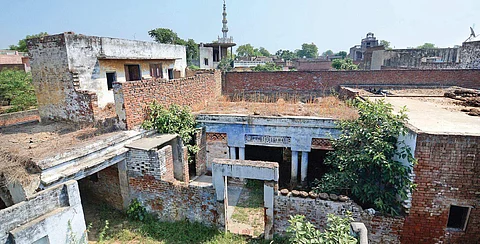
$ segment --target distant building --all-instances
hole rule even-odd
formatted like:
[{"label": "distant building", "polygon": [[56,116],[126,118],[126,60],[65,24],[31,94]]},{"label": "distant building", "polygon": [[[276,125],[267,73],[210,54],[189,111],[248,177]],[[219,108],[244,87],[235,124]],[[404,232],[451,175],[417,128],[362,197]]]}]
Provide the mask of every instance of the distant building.
[{"label": "distant building", "polygon": [[361,45],[356,45],[351,48],[350,49],[349,57],[354,61],[360,61],[364,59],[364,54],[368,47],[369,48],[379,46],[378,40],[376,38],[372,32],[368,32],[370,33],[367,33],[366,38],[361,39]]},{"label": "distant building", "polygon": [[0,71],[4,69],[15,69],[22,70],[28,72],[30,71],[30,61],[28,55],[28,53],[24,52],[20,52],[12,50],[0,50]]},{"label": "distant building", "polygon": [[200,69],[212,69],[217,67],[219,62],[223,59],[227,57],[228,48],[230,48],[231,55],[233,55],[233,48],[236,44],[233,41],[233,37],[228,37],[228,29],[227,24],[228,22],[226,16],[227,16],[226,9],[226,5],[225,0],[223,6],[223,11],[222,15],[223,15],[222,23],[223,25],[222,30],[223,36],[218,38],[217,42],[208,43],[204,43],[206,44],[201,43],[199,48],[200,64]]}]

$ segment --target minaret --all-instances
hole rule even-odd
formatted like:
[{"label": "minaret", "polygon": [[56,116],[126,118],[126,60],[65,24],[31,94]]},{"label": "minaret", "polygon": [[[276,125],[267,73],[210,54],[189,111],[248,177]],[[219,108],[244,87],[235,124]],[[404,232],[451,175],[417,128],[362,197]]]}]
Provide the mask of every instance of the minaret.
[{"label": "minaret", "polygon": [[222,21],[223,25],[222,30],[223,34],[223,38],[224,42],[226,42],[228,33],[227,20],[226,15],[227,17],[226,9],[226,5],[225,0],[224,0],[223,9],[223,19]]}]

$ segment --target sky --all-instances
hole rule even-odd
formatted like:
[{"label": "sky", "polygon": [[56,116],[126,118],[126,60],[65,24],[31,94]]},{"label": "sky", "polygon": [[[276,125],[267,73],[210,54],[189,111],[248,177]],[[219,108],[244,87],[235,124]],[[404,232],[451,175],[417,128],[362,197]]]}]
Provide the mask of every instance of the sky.
[{"label": "sky", "polygon": [[[480,0],[404,0],[400,1],[378,0],[359,1],[347,0],[227,0],[227,6],[229,34],[238,45],[249,43],[256,47],[264,47],[272,53],[280,49],[296,50],[301,48],[302,43],[315,43],[321,52],[330,49],[336,52],[343,50],[348,52],[349,48],[360,43],[368,32],[373,32],[378,40],[388,40],[394,48],[416,47],[426,42],[434,43],[439,47],[451,47],[459,45],[469,37],[470,33],[469,27],[476,24],[475,30],[480,35]],[[156,28],[169,28],[185,39],[191,38],[198,42],[210,42],[222,35],[222,0],[32,0],[0,0],[0,49],[5,49],[27,35],[43,32],[54,34],[70,31],[80,34],[151,41],[147,31]]]}]

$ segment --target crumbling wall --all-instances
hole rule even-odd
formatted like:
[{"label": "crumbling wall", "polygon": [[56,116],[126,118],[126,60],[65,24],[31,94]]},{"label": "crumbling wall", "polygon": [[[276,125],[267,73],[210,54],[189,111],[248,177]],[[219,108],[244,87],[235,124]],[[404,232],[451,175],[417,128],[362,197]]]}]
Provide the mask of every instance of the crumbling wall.
[{"label": "crumbling wall", "polygon": [[195,136],[195,145],[199,146],[199,150],[195,155],[195,173],[198,177],[199,176],[203,174],[207,171],[207,161],[206,163],[207,158],[206,137],[206,129],[203,127],[196,129]]},{"label": "crumbling wall", "polygon": [[208,132],[210,133],[206,133],[206,148],[207,156],[206,154],[207,160],[206,158],[207,169],[211,170],[212,164],[214,158],[227,159],[229,158],[229,150],[227,140],[227,134],[225,133],[218,133]]},{"label": "crumbling wall", "polygon": [[290,216],[299,215],[304,215],[308,221],[309,221],[322,231],[326,228],[327,220],[327,214],[334,214],[340,216],[344,215],[348,210],[352,213],[355,220],[364,223],[367,228],[370,243],[399,243],[404,220],[404,217],[393,217],[377,216],[366,212],[359,206],[350,200],[344,202],[340,201],[324,200],[318,198],[314,199],[280,195],[276,195],[274,201],[274,231],[278,234],[285,234],[289,225],[288,221]]},{"label": "crumbling wall", "polygon": [[[417,186],[412,197],[412,206],[406,219],[402,237],[402,243],[476,243],[480,241],[480,210],[478,209],[480,193],[480,167],[479,163],[480,147],[480,137],[463,135],[442,135],[418,133],[415,156],[419,163],[414,166],[415,177],[414,182]],[[447,229],[450,205],[465,206],[472,206],[466,229],[465,231]]]},{"label": "crumbling wall", "polygon": [[114,93],[116,110],[123,127],[130,129],[142,123],[146,117],[146,109],[151,102],[155,101],[166,106],[173,104],[182,105],[190,105],[201,104],[208,100],[217,98],[221,93],[221,75],[219,71],[213,71],[195,75],[191,77],[173,80],[157,79],[137,81],[119,82],[114,84]]},{"label": "crumbling wall", "polygon": [[[452,68],[456,66],[458,67],[459,59],[459,48],[432,48],[430,49],[403,49],[383,50],[379,50],[373,51],[371,63],[370,68],[367,64],[366,68],[373,70],[379,70],[380,66],[400,68],[421,68],[424,64],[428,63],[426,58],[436,58],[440,60],[439,62],[443,64],[449,64]],[[436,66],[431,66],[432,69]]]},{"label": "crumbling wall", "polygon": [[113,207],[120,210],[123,209],[123,200],[122,196],[120,183],[119,178],[119,173],[117,165],[112,165],[92,175],[79,180],[79,186],[82,193],[82,196],[104,202]]},{"label": "crumbling wall", "polygon": [[24,111],[11,113],[3,114],[0,115],[0,127],[31,122],[38,121],[40,119],[38,110],[37,109],[33,109],[33,110]]},{"label": "crumbling wall", "polygon": [[480,70],[380,70],[376,71],[320,71],[264,72],[227,72],[225,77],[223,94],[230,95],[249,93],[261,93],[266,94],[289,93],[294,94],[315,93],[319,96],[329,92],[333,89],[337,90],[340,85],[348,85],[352,86],[361,85],[404,85],[419,86],[423,85],[436,86],[449,86],[454,85],[469,88],[478,88],[480,83]]},{"label": "crumbling wall", "polygon": [[5,209],[0,210],[0,243],[32,243],[41,239],[50,243],[69,243],[68,237],[72,234],[80,239],[82,236],[86,237],[86,228],[82,206],[77,183],[76,181],[70,181],[63,184],[47,189],[28,197],[26,201],[19,203]]},{"label": "crumbling wall", "polygon": [[473,42],[466,42],[462,44],[460,55],[460,68],[467,69],[480,69],[480,41],[477,41]]},{"label": "crumbling wall", "polygon": [[80,91],[75,88],[73,75],[70,71],[67,48],[65,44],[65,34],[60,34],[31,39],[30,38],[27,42],[31,58],[32,76],[38,103],[38,108],[41,120],[66,120],[76,122],[94,122],[94,111],[97,105],[97,98],[94,93],[86,91]]}]

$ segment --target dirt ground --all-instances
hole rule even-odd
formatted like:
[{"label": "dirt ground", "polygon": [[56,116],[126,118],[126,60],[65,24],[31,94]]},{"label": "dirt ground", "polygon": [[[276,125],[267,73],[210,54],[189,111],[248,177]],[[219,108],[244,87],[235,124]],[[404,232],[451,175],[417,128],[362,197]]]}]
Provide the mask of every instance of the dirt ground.
[{"label": "dirt ground", "polygon": [[44,159],[62,152],[74,149],[90,143],[97,140],[107,138],[121,132],[105,132],[93,127],[80,127],[70,124],[56,122],[47,124],[33,123],[0,128],[0,147],[4,150],[16,155],[30,158],[34,161]]}]

